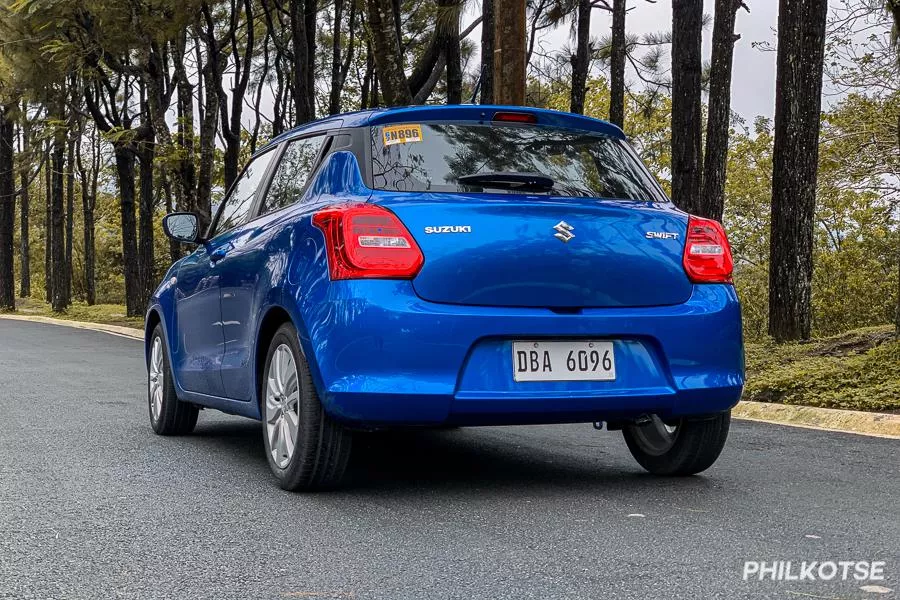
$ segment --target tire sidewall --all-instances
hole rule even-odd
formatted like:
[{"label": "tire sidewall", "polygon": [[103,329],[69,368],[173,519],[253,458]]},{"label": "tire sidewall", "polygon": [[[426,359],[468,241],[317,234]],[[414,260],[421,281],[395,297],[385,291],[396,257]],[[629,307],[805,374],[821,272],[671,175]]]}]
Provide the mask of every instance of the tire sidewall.
[{"label": "tire sidewall", "polygon": [[716,461],[724,446],[730,427],[730,410],[710,417],[694,419],[688,418],[682,419],[677,436],[671,448],[666,452],[656,455],[648,453],[632,431],[627,428],[623,430],[624,438],[632,455],[643,468],[656,475],[673,476],[691,475],[704,471]]},{"label": "tire sidewall", "polygon": [[[151,335],[150,353],[147,358],[148,377],[147,382],[148,412],[151,426],[156,434],[169,436],[174,435],[182,435],[190,433],[196,425],[199,408],[195,405],[183,402],[178,398],[166,340],[161,324],[157,324]],[[152,348],[157,338],[161,341],[162,367],[160,375],[162,379],[162,401],[157,421],[153,419],[152,402],[149,391],[149,366],[152,359]]]}]

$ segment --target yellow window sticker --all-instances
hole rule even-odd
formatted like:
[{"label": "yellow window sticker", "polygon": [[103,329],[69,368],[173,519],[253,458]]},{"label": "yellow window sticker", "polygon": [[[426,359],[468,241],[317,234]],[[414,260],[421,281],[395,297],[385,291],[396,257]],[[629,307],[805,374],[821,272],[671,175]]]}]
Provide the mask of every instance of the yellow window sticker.
[{"label": "yellow window sticker", "polygon": [[384,145],[388,146],[396,144],[402,144],[422,141],[422,127],[418,124],[409,124],[405,125],[385,126],[382,131]]}]

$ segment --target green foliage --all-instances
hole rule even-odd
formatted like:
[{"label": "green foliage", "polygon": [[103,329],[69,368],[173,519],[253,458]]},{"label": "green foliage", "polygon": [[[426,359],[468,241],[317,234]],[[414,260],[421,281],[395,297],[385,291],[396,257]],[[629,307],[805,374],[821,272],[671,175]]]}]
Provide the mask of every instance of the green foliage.
[{"label": "green foliage", "polygon": [[900,409],[900,341],[889,326],[857,330],[809,343],[796,343],[779,345],[769,342],[746,345],[747,377],[744,399],[749,400],[857,410],[890,411]]}]

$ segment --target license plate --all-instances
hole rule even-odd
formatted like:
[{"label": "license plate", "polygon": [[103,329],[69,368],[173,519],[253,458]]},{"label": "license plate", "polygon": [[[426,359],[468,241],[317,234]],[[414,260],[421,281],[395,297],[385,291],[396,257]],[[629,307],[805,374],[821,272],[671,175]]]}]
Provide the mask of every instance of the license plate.
[{"label": "license plate", "polygon": [[609,341],[516,341],[512,343],[513,353],[513,373],[515,381],[611,381],[616,379],[615,367],[614,344]]}]

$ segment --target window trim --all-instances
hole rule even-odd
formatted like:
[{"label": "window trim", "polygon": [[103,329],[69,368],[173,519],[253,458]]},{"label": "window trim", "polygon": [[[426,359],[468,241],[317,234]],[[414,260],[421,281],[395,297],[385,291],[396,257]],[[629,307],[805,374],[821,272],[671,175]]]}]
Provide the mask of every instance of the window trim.
[{"label": "window trim", "polygon": [[[280,152],[283,151],[282,144],[263,151],[252,157],[240,172],[238,176],[232,183],[222,200],[218,208],[214,217],[211,221],[205,236],[207,240],[211,240],[240,226],[245,224],[251,220],[249,217],[254,209],[258,199],[260,189],[265,185],[267,189],[273,165],[280,156]],[[243,221],[226,230],[216,232],[215,230],[218,225],[222,213],[227,202],[231,197],[238,183],[251,165],[257,160],[274,151],[276,153],[272,158],[266,169],[260,182],[254,192],[254,197],[246,214]]]}]

